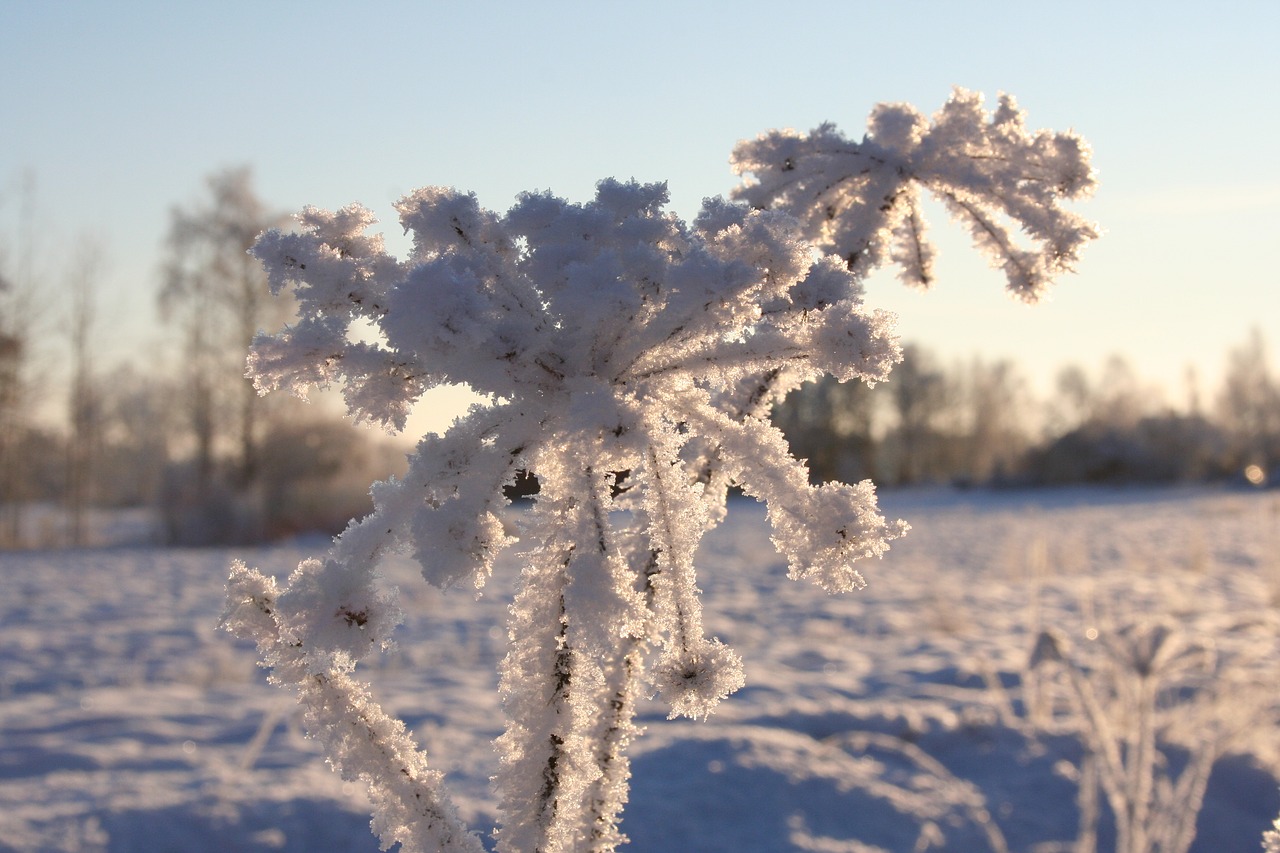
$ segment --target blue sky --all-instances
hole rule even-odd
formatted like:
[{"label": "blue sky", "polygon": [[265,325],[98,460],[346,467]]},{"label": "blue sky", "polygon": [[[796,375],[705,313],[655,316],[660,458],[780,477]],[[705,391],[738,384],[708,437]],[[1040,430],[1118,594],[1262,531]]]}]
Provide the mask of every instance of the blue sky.
[{"label": "blue sky", "polygon": [[[829,119],[854,136],[877,101],[908,101],[931,113],[955,86],[1016,95],[1034,127],[1075,128],[1091,142],[1103,184],[1096,198],[1077,208],[1102,224],[1106,237],[1086,253],[1078,275],[1060,281],[1050,303],[1029,309],[1005,297],[1000,276],[968,249],[965,235],[936,218],[932,225],[944,252],[936,291],[923,297],[880,277],[871,283],[869,302],[899,312],[903,335],[951,358],[1012,358],[1042,387],[1065,362],[1096,368],[1111,353],[1125,354],[1141,376],[1166,384],[1168,402],[1182,404],[1188,366],[1212,389],[1229,350],[1257,326],[1280,353],[1280,278],[1272,259],[1280,226],[1280,4],[1154,2],[1053,4],[1020,2],[448,3],[216,2],[0,2],[0,240],[13,246],[23,175],[34,175],[37,271],[54,286],[79,234],[91,233],[108,246],[100,333],[105,362],[154,359],[158,262],[170,207],[198,199],[206,175],[223,167],[250,164],[263,199],[282,210],[363,202],[398,235],[391,202],[419,185],[442,184],[475,191],[486,206],[504,210],[522,189],[545,189],[583,200],[602,176],[668,181],[675,211],[691,217],[702,199],[734,186],[726,160],[735,141],[775,127],[806,129]],[[51,306],[42,322],[55,335],[59,308]]]}]

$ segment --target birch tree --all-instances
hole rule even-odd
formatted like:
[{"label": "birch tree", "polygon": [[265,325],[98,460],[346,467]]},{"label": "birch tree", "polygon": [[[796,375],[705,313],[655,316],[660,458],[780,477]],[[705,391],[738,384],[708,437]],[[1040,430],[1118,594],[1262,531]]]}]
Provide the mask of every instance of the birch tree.
[{"label": "birch tree", "polygon": [[157,299],[163,315],[177,326],[183,345],[184,393],[183,406],[194,439],[197,477],[203,493],[213,479],[215,459],[222,448],[232,451],[234,478],[240,486],[250,483],[256,475],[261,403],[251,383],[243,379],[243,354],[258,331],[277,321],[287,301],[271,302],[262,269],[247,253],[260,233],[282,222],[256,195],[248,168],[236,168],[212,174],[207,181],[208,197],[189,206],[172,209],[163,280]]},{"label": "birch tree", "polygon": [[103,422],[103,400],[95,380],[93,361],[93,334],[97,316],[96,290],[102,271],[103,251],[101,246],[88,238],[83,238],[68,273],[67,286],[70,303],[68,328],[72,371],[68,396],[68,421],[70,428],[67,450],[67,502],[70,529],[69,536],[72,546],[79,547],[86,543],[85,512],[93,497],[94,474],[99,464]]}]

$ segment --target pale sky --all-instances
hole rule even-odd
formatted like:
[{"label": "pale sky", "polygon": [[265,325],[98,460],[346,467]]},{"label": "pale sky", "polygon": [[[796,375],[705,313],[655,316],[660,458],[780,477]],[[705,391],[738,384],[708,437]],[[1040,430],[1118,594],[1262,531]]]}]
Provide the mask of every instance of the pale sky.
[{"label": "pale sky", "polygon": [[[908,101],[931,114],[955,87],[1015,94],[1033,127],[1077,130],[1092,144],[1102,183],[1096,198],[1075,208],[1102,224],[1106,237],[1086,252],[1078,274],[1061,280],[1049,303],[1028,309],[1004,296],[1001,274],[987,269],[955,226],[932,222],[943,251],[936,291],[922,297],[883,277],[871,282],[869,303],[899,312],[902,335],[935,351],[943,360],[1012,358],[1042,388],[1064,363],[1096,368],[1112,353],[1124,354],[1142,377],[1166,385],[1168,403],[1183,404],[1189,367],[1212,389],[1228,352],[1257,327],[1280,358],[1280,278],[1272,259],[1280,240],[1280,3],[1103,2],[602,2],[173,2],[0,0],[0,244],[13,252],[24,175],[34,176],[35,269],[54,287],[78,235],[90,233],[108,247],[100,329],[104,366],[130,358],[142,367],[156,357],[155,301],[160,253],[171,207],[200,199],[207,174],[248,163],[264,201],[284,211],[360,202],[379,212],[396,247],[403,247],[391,204],[418,186],[438,184],[474,191],[487,207],[505,211],[521,190],[545,189],[583,201],[601,177],[667,180],[675,212],[691,218],[704,197],[728,192],[735,182],[726,162],[735,141],[775,127],[810,128],[828,119],[856,138],[876,101]],[[47,334],[57,334],[57,307],[45,312]]]}]

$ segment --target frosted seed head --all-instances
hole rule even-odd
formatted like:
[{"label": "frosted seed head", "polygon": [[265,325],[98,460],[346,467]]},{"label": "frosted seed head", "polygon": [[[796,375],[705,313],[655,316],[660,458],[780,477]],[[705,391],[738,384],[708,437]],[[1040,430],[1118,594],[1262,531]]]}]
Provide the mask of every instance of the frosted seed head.
[{"label": "frosted seed head", "polygon": [[799,309],[820,310],[841,301],[860,303],[864,295],[864,289],[861,280],[850,272],[841,260],[833,256],[825,256],[810,267],[805,275],[790,291],[791,302]]},{"label": "frosted seed head", "polygon": [[874,108],[868,121],[867,136],[882,148],[905,154],[911,151],[918,145],[928,128],[927,119],[909,104],[881,104]]},{"label": "frosted seed head", "polygon": [[755,207],[790,212],[803,226],[805,236],[824,250],[840,256],[854,271],[864,275],[887,261],[900,266],[904,282],[917,286],[929,284],[935,251],[914,198],[924,190],[936,196],[972,233],[976,244],[1006,275],[1010,292],[1017,298],[1032,302],[1041,297],[1054,277],[1070,270],[1084,246],[1099,235],[1096,228],[1060,206],[1061,201],[1086,196],[1096,183],[1088,146],[1073,133],[1027,132],[1023,115],[1011,98],[1003,97],[993,115],[984,111],[981,95],[958,88],[929,122],[911,107],[897,104],[880,105],[872,112],[866,137],[855,143],[827,124],[803,136],[791,130],[777,131],[737,145],[731,159],[736,172],[750,175],[733,194]]},{"label": "frosted seed head", "polygon": [[1124,626],[1107,636],[1107,648],[1114,659],[1129,671],[1143,679],[1159,676],[1167,678],[1210,666],[1214,656],[1211,649],[1191,641],[1177,625],[1166,619],[1141,620]]},{"label": "frosted seed head", "polygon": [[688,650],[674,650],[664,655],[655,668],[653,678],[659,693],[672,707],[668,719],[683,716],[693,719],[706,718],[720,701],[743,686],[745,682],[741,659],[732,649],[715,639],[709,639]]},{"label": "frosted seed head", "polygon": [[364,230],[378,221],[372,211],[358,204],[350,204],[335,212],[307,205],[297,218],[301,225],[324,244],[330,247],[341,257],[363,258],[380,255],[384,249],[383,237],[379,234],[365,235]]},{"label": "frosted seed head", "polygon": [[402,617],[394,603],[395,593],[379,590],[374,586],[372,569],[366,566],[353,570],[335,560],[322,561],[313,558],[302,561],[290,576],[288,587],[277,599],[281,637],[284,642],[296,645],[318,673],[332,670],[347,671],[373,650],[389,645],[391,633]]},{"label": "frosted seed head", "polygon": [[414,255],[416,260],[423,260],[452,250],[465,251],[493,240],[495,216],[481,208],[474,193],[462,193],[451,188],[439,187],[423,187],[399,200],[395,206],[404,230],[414,234]]}]

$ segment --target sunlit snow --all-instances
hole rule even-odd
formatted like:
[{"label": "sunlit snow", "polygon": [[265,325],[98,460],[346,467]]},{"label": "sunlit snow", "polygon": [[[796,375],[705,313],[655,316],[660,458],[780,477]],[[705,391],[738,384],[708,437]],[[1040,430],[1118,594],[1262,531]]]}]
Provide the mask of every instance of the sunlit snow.
[{"label": "sunlit snow", "polygon": [[[1210,778],[1193,851],[1256,850],[1280,807],[1280,756],[1274,688],[1280,669],[1280,495],[1270,492],[1081,492],[889,492],[881,498],[886,511],[912,520],[915,531],[869,573],[867,590],[840,596],[786,580],[786,564],[771,548],[762,507],[740,500],[702,546],[707,630],[742,652],[748,684],[706,722],[669,722],[657,701],[640,709],[646,734],[633,745],[633,789],[622,827],[635,851],[935,850],[1025,850],[1054,841],[1069,849],[1080,828],[1076,795],[1082,739],[1036,716],[1029,662],[1040,629],[1056,630],[1072,653],[1096,666],[1124,626],[1163,616],[1184,644],[1213,651],[1195,685],[1202,698],[1164,713],[1162,774],[1179,772],[1213,731],[1241,729]],[[216,628],[223,602],[227,552],[116,549],[0,554],[0,851],[375,850],[363,795],[330,772],[314,742],[304,739],[292,698],[267,684],[250,651]],[[498,768],[491,741],[503,728],[495,682],[515,570],[498,571],[481,599],[466,589],[443,593],[424,584],[414,563],[385,566],[408,617],[396,648],[364,667],[385,710],[403,718],[449,781],[466,821],[491,826],[498,816],[488,781]],[[281,576],[317,547],[313,542],[236,555]],[[1111,849],[1114,823],[1104,808],[1097,825],[1102,851]]]}]

